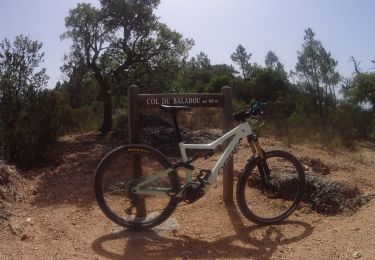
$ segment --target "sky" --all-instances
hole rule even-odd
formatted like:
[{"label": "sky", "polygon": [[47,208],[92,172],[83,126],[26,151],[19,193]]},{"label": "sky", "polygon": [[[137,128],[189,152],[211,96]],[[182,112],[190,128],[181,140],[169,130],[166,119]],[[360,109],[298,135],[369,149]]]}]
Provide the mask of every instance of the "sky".
[{"label": "sky", "polygon": [[[315,32],[316,37],[338,62],[338,71],[345,77],[351,76],[353,71],[353,64],[349,62],[350,55],[355,57],[363,71],[372,71],[375,65],[369,61],[375,58],[375,32],[374,28],[375,20],[375,1],[370,0],[218,0],[162,0],[156,12],[161,21],[187,38],[191,38],[195,41],[195,45],[191,52],[192,57],[202,51],[207,54],[213,64],[232,63],[230,56],[239,44],[245,47],[246,51],[252,54],[251,61],[263,65],[265,56],[270,49],[277,55],[287,71],[294,70],[297,59],[297,51],[301,50],[305,30],[309,27]],[[12,39],[18,34],[28,35],[31,39],[41,41],[45,55],[45,61],[43,65],[50,77],[49,87],[54,87],[57,81],[64,79],[59,67],[63,64],[63,56],[69,49],[70,42],[66,40],[61,41],[59,35],[65,31],[64,19],[68,14],[69,9],[74,7],[80,2],[89,2],[95,5],[99,5],[99,0],[0,0],[0,41],[5,38]]]}]

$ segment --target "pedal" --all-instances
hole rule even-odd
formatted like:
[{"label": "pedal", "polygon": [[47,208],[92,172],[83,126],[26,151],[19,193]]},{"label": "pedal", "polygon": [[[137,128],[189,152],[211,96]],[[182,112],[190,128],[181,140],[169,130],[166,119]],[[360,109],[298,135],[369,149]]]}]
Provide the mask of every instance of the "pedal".
[{"label": "pedal", "polygon": [[125,212],[128,216],[132,215],[132,210],[134,206],[130,206],[132,207],[128,207],[125,211]]},{"label": "pedal", "polygon": [[125,208],[125,212],[128,216],[132,215],[132,210],[135,206],[135,205],[133,200],[129,201],[131,202],[131,204],[126,210]]},{"label": "pedal", "polygon": [[206,184],[208,179],[211,174],[211,170],[207,170],[203,169],[204,170],[201,170],[197,176],[198,181],[202,184],[200,185],[204,185]]}]

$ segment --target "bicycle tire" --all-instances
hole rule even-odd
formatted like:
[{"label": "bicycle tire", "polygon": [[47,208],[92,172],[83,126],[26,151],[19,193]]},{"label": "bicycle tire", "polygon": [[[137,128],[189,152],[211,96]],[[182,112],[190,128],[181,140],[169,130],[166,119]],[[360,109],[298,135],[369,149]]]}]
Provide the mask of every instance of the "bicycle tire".
[{"label": "bicycle tire", "polygon": [[[262,168],[260,157],[256,157],[248,161],[238,180],[236,193],[237,203],[244,216],[256,224],[265,225],[276,224],[287,218],[291,214],[293,213],[301,201],[304,190],[305,182],[305,174],[302,166],[295,156],[286,151],[278,150],[265,151],[265,161],[270,170],[270,179],[272,183],[272,191],[267,193],[263,180],[260,173]],[[273,210],[278,212],[274,214],[270,214],[265,211],[271,211]],[[275,160],[275,167],[273,168],[273,163]],[[285,208],[281,209],[283,205]]]},{"label": "bicycle tire", "polygon": [[[157,168],[157,171],[166,169],[172,166],[168,159],[160,152],[150,147],[143,145],[133,144],[135,145],[124,145],[113,150],[106,155],[99,164],[95,173],[94,188],[97,202],[100,208],[107,217],[115,223],[126,228],[139,229],[147,229],[160,224],[166,220],[173,212],[180,200],[172,196],[155,196],[135,195],[131,190],[136,184],[142,181],[142,177],[134,177],[131,168],[131,158],[138,157],[142,168],[143,175],[148,175],[153,174],[147,171],[152,167]],[[165,179],[158,179],[154,181],[159,185],[168,186],[172,192],[177,192],[180,186],[177,172],[173,169]],[[138,217],[138,206],[136,210],[135,216],[132,212],[133,206],[133,201],[139,201],[141,200],[145,201],[146,209],[153,213],[146,212],[148,216]],[[160,209],[152,210],[155,207],[160,207]]]}]

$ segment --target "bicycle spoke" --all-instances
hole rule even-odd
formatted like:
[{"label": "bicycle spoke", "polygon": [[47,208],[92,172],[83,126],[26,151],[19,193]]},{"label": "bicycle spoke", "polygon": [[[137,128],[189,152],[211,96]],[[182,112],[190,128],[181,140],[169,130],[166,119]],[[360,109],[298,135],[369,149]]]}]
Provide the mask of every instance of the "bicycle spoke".
[{"label": "bicycle spoke", "polygon": [[157,224],[165,219],[173,210],[177,204],[177,200],[170,197],[166,194],[162,197],[160,192],[153,195],[151,188],[172,191],[176,191],[179,186],[176,172],[172,171],[168,174],[163,175],[159,174],[156,178],[152,178],[142,186],[145,190],[149,190],[150,194],[146,195],[141,195],[134,192],[134,188],[145,180],[150,176],[161,172],[170,167],[162,155],[147,147],[139,146],[123,146],[125,147],[116,154],[110,154],[102,163],[103,166],[98,169],[96,180],[96,193],[99,204],[104,213],[115,222],[121,225],[129,227],[150,227]]},{"label": "bicycle spoke", "polygon": [[[269,224],[276,223],[284,219],[292,213],[300,201],[303,192],[304,180],[304,173],[301,166],[295,157],[288,153],[283,151],[273,151],[271,152],[266,152],[266,160],[262,162],[258,160],[256,167],[248,168],[240,178],[237,188],[237,198],[241,211],[251,220],[260,224]],[[265,163],[268,169],[268,177],[264,169]]]}]

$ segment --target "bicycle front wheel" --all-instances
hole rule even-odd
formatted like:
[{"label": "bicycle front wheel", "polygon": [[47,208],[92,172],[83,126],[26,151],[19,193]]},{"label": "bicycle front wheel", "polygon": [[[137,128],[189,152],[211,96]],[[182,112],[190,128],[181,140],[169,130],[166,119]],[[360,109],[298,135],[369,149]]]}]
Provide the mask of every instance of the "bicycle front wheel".
[{"label": "bicycle front wheel", "polygon": [[305,181],[305,175],[302,167],[298,160],[291,154],[285,151],[279,150],[265,151],[265,159],[256,158],[248,162],[237,183],[237,202],[242,213],[250,220],[258,224],[276,224],[288,217],[296,208],[300,202],[302,198]]},{"label": "bicycle front wheel", "polygon": [[146,186],[155,189],[161,189],[167,191],[164,195],[159,193],[154,196],[150,195],[141,195],[133,193],[133,188],[140,183],[153,174],[160,172],[171,167],[171,164],[163,154],[150,147],[142,145],[125,145],[114,150],[107,154],[98,166],[95,177],[95,193],[98,204],[105,215],[115,223],[124,227],[141,229],[150,228],[163,222],[171,215],[179,201],[178,199],[167,195],[167,192],[173,193],[177,191],[179,187],[178,174],[174,169],[167,175],[158,177]]}]

